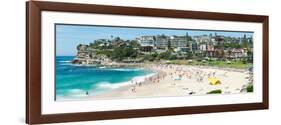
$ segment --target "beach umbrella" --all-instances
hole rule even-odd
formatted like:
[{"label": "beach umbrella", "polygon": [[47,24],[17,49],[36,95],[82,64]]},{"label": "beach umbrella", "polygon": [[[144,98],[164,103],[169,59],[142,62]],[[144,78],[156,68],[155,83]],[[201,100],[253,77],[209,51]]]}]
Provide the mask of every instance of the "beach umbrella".
[{"label": "beach umbrella", "polygon": [[208,78],[208,80],[212,86],[213,85],[221,84],[220,80],[216,78]]}]

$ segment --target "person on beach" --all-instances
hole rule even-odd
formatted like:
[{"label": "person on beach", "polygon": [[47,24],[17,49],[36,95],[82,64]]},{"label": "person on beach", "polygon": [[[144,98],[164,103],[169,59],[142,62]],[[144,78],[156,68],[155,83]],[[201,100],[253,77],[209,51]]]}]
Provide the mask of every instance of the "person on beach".
[{"label": "person on beach", "polygon": [[200,82],[200,80],[199,76],[197,76],[196,81],[199,82]]},{"label": "person on beach", "polygon": [[182,79],[182,74],[179,74],[178,78],[179,76],[179,79]]},{"label": "person on beach", "polygon": [[203,76],[200,76],[199,81],[202,82],[203,82]]},{"label": "person on beach", "polygon": [[224,77],[227,77],[227,72],[225,72],[224,75]]},{"label": "person on beach", "polygon": [[136,91],[136,87],[134,85],[131,90],[134,94]]}]

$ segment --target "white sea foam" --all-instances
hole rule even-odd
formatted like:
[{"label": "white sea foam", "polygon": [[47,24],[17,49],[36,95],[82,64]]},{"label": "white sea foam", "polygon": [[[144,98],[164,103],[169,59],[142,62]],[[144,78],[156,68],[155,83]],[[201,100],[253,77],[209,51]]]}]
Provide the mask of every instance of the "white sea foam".
[{"label": "white sea foam", "polygon": [[116,69],[112,69],[110,70],[121,71],[139,71],[144,69],[142,68],[118,68]]},{"label": "white sea foam", "polygon": [[62,63],[64,64],[59,64],[65,66],[69,65],[73,65],[74,64],[66,63]]},{"label": "white sea foam", "polygon": [[129,82],[125,82],[115,83],[101,82],[100,84],[99,82],[97,86],[102,89],[114,89],[124,86],[131,85],[131,83]]},{"label": "white sea foam", "polygon": [[72,97],[81,97],[86,95],[84,90],[80,89],[72,89],[68,91],[68,95]]},{"label": "white sea foam", "polygon": [[[144,82],[146,78],[151,77],[157,74],[158,73],[153,73],[143,76],[138,76],[133,78],[129,81],[125,82],[116,83],[102,82],[98,83],[95,87],[99,87],[98,88],[94,88],[91,90],[89,92],[90,95],[94,95],[102,91],[107,90],[115,89],[121,87],[135,84],[135,82]],[[81,99],[81,97],[87,97],[86,92],[85,90],[79,89],[73,89],[69,90],[67,95],[65,96],[57,96],[57,99],[61,100],[59,101],[73,100],[77,99]],[[134,81],[133,84],[131,81]],[[102,90],[99,90],[100,89]]]},{"label": "white sea foam", "polygon": [[[138,76],[133,78],[129,81],[125,82],[115,83],[102,82],[97,84],[97,88],[98,87],[102,89],[114,89],[125,86],[132,85],[136,82],[144,82],[146,78],[150,77],[155,75],[157,73],[153,73],[143,76]],[[134,81],[133,83],[130,81]]]},{"label": "white sea foam", "polygon": [[97,67],[95,65],[91,65],[83,64],[77,64],[67,63],[63,63],[59,65],[67,65],[71,66],[84,67]]},{"label": "white sea foam", "polygon": [[153,73],[143,76],[138,76],[133,78],[132,80],[136,82],[144,82],[146,78],[151,77],[157,74],[158,73]]},{"label": "white sea foam", "polygon": [[68,63],[72,61],[69,60],[67,61],[58,61],[62,63]]},{"label": "white sea foam", "polygon": [[80,93],[85,92],[81,89],[73,89],[69,90],[69,93]]},{"label": "white sea foam", "polygon": [[104,69],[108,67],[102,66],[104,67],[99,67],[99,69]]}]

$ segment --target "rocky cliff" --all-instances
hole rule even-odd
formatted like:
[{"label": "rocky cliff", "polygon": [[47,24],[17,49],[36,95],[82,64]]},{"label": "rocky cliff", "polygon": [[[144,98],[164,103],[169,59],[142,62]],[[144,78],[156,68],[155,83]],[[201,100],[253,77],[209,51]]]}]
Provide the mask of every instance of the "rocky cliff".
[{"label": "rocky cliff", "polygon": [[72,62],[73,64],[88,65],[107,65],[107,64],[112,62],[110,58],[109,58],[105,55],[100,54],[96,54],[95,50],[90,47],[87,45],[85,45],[81,44],[77,46],[77,54],[73,61]]}]

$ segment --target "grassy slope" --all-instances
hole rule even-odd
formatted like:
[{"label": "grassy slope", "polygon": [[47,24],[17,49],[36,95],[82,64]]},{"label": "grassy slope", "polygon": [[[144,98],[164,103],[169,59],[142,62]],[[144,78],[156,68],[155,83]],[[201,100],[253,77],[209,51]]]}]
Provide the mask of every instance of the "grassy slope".
[{"label": "grassy slope", "polygon": [[222,67],[229,68],[244,69],[251,67],[252,65],[251,63],[247,63],[245,64],[241,61],[231,61],[231,63],[229,64],[225,61],[207,61],[205,62],[193,60],[192,62],[188,62],[187,60],[172,60],[171,63],[173,64],[188,65],[200,65],[211,66]]}]

